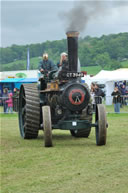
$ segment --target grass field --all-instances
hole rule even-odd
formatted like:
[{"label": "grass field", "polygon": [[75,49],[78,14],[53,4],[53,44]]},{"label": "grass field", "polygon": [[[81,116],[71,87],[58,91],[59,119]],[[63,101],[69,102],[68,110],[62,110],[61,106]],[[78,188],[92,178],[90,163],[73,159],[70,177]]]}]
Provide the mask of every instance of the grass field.
[{"label": "grass field", "polygon": [[128,60],[124,61],[121,63],[123,68],[128,68]]},{"label": "grass field", "polygon": [[[108,122],[109,126],[106,146],[96,146],[95,137],[95,131],[93,128],[88,139],[80,138],[73,138],[68,131],[53,130],[53,139],[54,147],[50,148],[44,148],[43,142],[43,132],[40,131],[38,139],[34,140],[23,140],[20,136],[18,126],[17,114],[2,115],[1,116],[1,161],[2,180],[1,183],[1,193],[128,193],[128,186],[127,182],[128,178],[128,114],[108,114]],[[109,107],[110,111],[113,107]]]},{"label": "grass field", "polygon": [[[114,113],[114,106],[112,105],[108,105],[110,106],[105,106],[106,108],[106,112],[109,113]],[[120,108],[120,112],[123,113],[128,113],[128,104],[127,106],[125,105],[124,104],[123,108]],[[2,117],[9,116],[16,116],[14,115],[10,115],[12,114],[8,115],[10,114],[6,115],[1,115]],[[0,107],[0,113],[3,113],[3,109],[4,108]],[[103,103],[105,104],[104,100]]]},{"label": "grass field", "polygon": [[[89,67],[81,67],[81,70],[86,71],[87,71],[87,74],[92,75],[90,74],[95,75],[102,70],[101,66],[91,66]],[[127,61],[121,62],[122,68],[128,68],[128,59]],[[108,70],[109,70],[109,69],[108,68]]]},{"label": "grass field", "polygon": [[[4,68],[8,67],[13,68],[13,66],[19,65],[19,67],[22,63],[24,67],[24,69],[26,69],[27,63],[27,57],[26,60],[17,60],[13,62],[5,64],[4,63]],[[30,65],[33,69],[37,69],[38,67],[39,61],[41,60],[41,56],[40,58],[38,57],[32,57],[34,58],[30,58]]]},{"label": "grass field", "polygon": [[95,75],[102,70],[100,66],[92,66],[88,67],[81,67],[82,72],[83,71],[87,71],[87,74],[90,75]]}]

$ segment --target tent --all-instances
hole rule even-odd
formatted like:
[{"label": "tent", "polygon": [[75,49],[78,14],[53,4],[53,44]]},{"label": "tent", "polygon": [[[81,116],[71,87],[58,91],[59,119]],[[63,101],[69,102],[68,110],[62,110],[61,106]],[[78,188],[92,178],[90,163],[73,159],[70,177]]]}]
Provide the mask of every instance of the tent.
[{"label": "tent", "polygon": [[16,86],[17,88],[16,84],[20,81],[24,79],[25,78],[7,78],[3,80],[0,80],[0,85],[1,93],[3,93],[3,88],[8,88],[10,92],[11,90],[11,93]]},{"label": "tent", "polygon": [[3,80],[7,78],[37,78],[38,74],[38,70],[21,70],[19,71],[6,71],[0,72],[0,80]]},{"label": "tent", "polygon": [[102,70],[95,76],[91,78],[92,83],[93,82],[96,81],[98,82],[103,81],[101,82],[114,81],[119,81],[128,80],[128,68],[123,68],[119,69],[111,71]]},{"label": "tent", "polygon": [[3,92],[3,88],[7,87],[10,91],[14,91],[13,90],[15,87],[19,89],[21,85],[21,84],[30,83],[36,83],[38,80],[38,78],[7,78],[3,80],[0,80],[0,88],[1,92]]},{"label": "tent", "polygon": [[20,81],[24,79],[25,78],[7,78],[5,79],[0,81],[0,83],[15,83]]},{"label": "tent", "polygon": [[19,89],[21,85],[21,84],[32,83],[36,83],[38,80],[38,78],[24,78],[22,79],[16,83],[16,88],[18,88]]}]

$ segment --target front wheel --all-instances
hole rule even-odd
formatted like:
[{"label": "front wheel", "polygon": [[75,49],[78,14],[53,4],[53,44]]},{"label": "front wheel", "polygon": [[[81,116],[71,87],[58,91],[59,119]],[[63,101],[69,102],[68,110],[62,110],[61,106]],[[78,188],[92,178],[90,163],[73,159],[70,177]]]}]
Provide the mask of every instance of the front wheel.
[{"label": "front wheel", "polygon": [[48,106],[43,106],[42,108],[43,116],[43,120],[44,134],[44,146],[47,147],[52,147],[53,146],[52,141],[52,133],[51,118],[51,114],[50,107]]},{"label": "front wheel", "polygon": [[103,104],[98,104],[96,107],[96,111],[95,118],[96,124],[97,124],[95,132],[96,134],[96,144],[99,146],[104,145],[106,144],[107,130],[107,121],[105,108]]}]

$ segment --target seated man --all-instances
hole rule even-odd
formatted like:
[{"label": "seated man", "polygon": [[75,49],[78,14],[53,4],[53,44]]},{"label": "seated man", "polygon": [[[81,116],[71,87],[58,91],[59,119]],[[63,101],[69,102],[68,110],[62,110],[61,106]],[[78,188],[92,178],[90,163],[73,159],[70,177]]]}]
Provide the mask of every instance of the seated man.
[{"label": "seated man", "polygon": [[[40,61],[39,66],[39,72],[38,76],[40,77],[38,77],[40,81],[40,89],[43,90],[47,87],[46,81],[47,83],[46,79],[48,80],[52,78],[53,77],[49,77],[49,72],[51,72],[51,74],[54,73],[50,71],[55,71],[57,70],[57,68],[52,61],[48,59],[48,55],[49,54],[45,53],[43,55],[43,60]],[[41,75],[42,73],[43,75],[43,76]]]},{"label": "seated man", "polygon": [[48,55],[49,54],[45,53],[43,55],[43,60],[40,61],[39,65],[39,69],[41,73],[44,73],[49,71],[56,70],[57,69],[52,61],[48,59]]}]

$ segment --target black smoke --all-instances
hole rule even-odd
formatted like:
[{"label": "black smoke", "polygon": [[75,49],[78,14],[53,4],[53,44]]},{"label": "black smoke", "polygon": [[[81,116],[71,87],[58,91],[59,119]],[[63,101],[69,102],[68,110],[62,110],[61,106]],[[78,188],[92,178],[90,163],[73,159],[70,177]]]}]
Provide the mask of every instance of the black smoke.
[{"label": "black smoke", "polygon": [[[85,30],[90,20],[97,20],[101,18],[103,18],[102,19],[108,15],[112,14],[112,8],[115,7],[119,7],[123,5],[124,7],[125,2],[120,2],[104,1],[100,1],[94,0],[96,1],[74,1],[74,5],[72,9],[69,11],[64,11],[63,13],[59,14],[59,16],[64,23],[65,31],[77,31],[81,32]],[[68,3],[67,1],[67,5],[68,7]]]}]

